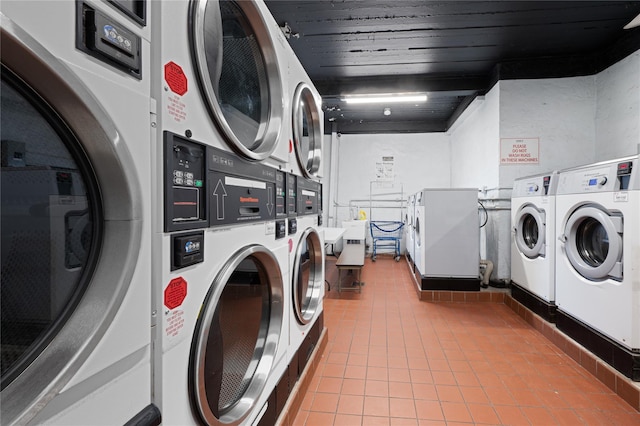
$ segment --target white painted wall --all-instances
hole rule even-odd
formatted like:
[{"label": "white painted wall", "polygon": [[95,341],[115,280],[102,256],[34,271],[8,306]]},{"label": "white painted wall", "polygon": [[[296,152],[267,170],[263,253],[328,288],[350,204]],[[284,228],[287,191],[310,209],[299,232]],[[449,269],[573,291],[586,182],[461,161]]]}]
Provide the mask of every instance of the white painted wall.
[{"label": "white painted wall", "polygon": [[500,138],[539,138],[539,165],[500,165],[500,187],[511,187],[515,178],[576,166],[594,161],[595,157],[595,131],[596,101],[595,76],[570,78],[533,80],[513,80],[500,82]]},{"label": "white painted wall", "polygon": [[[510,189],[515,178],[633,154],[640,150],[640,50],[596,76],[557,79],[500,81],[481,99],[476,100],[448,133],[418,134],[327,136],[334,164],[325,170],[325,184],[337,182],[335,190],[328,202],[330,215],[335,214],[336,224],[349,217],[349,200],[369,198],[370,181],[375,180],[375,165],[385,156],[394,156],[396,185],[402,184],[404,194],[413,193],[424,187],[477,187],[485,190],[479,193],[489,211],[488,223],[481,231],[481,256],[494,262],[495,269],[492,279],[506,280],[510,279]],[[540,161],[535,165],[500,165],[500,138],[522,138],[539,137]]]},{"label": "white painted wall", "polygon": [[[445,133],[434,133],[432,134],[405,134],[343,135],[333,140],[332,147],[336,150],[338,166],[337,171],[338,188],[333,198],[338,205],[336,216],[338,224],[349,217],[349,207],[356,205],[368,212],[367,203],[360,200],[370,200],[371,182],[376,180],[376,164],[382,162],[382,157],[394,157],[394,182],[384,187],[374,186],[373,190],[374,196],[380,193],[403,192],[403,201],[411,193],[425,187],[450,187],[450,162],[449,139]],[[397,221],[403,216],[400,210],[387,213]],[[381,217],[374,217],[376,221]]]},{"label": "white painted wall", "polygon": [[482,98],[476,98],[448,133],[450,138],[452,167],[451,172],[451,186],[460,188],[465,187],[490,188],[497,187],[499,182],[499,143],[499,118],[500,92],[499,83]]},{"label": "white painted wall", "polygon": [[631,55],[596,76],[597,103],[596,104],[595,157],[598,161],[611,159],[637,154],[640,141],[640,50]]}]

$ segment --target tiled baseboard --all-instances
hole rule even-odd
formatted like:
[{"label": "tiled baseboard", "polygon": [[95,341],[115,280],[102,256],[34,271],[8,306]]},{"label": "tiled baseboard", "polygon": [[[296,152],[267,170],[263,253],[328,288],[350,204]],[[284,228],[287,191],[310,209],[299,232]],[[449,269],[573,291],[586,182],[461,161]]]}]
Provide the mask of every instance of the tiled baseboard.
[{"label": "tiled baseboard", "polygon": [[640,382],[634,382],[610,366],[595,355],[558,329],[555,324],[548,322],[531,311],[508,294],[504,298],[504,303],[564,352],[629,404],[636,410],[640,412]]},{"label": "tiled baseboard", "polygon": [[457,291],[435,290],[418,290],[418,296],[420,300],[432,302],[478,302],[501,303],[505,303],[505,297],[507,293],[503,292],[481,291]]},{"label": "tiled baseboard", "polygon": [[284,408],[276,422],[276,426],[292,426],[301,406],[315,372],[319,365],[320,361],[328,343],[328,331],[325,326],[322,331],[318,342],[303,372],[291,392]]}]

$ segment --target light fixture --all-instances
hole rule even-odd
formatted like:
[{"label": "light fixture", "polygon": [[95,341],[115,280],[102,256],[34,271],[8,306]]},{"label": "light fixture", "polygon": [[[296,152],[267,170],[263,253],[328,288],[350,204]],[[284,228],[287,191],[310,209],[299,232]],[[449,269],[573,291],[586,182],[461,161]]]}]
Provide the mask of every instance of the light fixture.
[{"label": "light fixture", "polygon": [[391,115],[391,109],[388,107],[386,107],[385,109],[384,107],[383,113],[386,117],[387,116]]},{"label": "light fixture", "polygon": [[640,14],[633,19],[633,20],[623,27],[623,29],[631,29],[640,26]]},{"label": "light fixture", "polygon": [[361,104],[384,103],[417,102],[425,102],[427,99],[427,94],[404,93],[398,94],[384,94],[362,95],[357,95],[346,96],[340,99],[348,104]]}]

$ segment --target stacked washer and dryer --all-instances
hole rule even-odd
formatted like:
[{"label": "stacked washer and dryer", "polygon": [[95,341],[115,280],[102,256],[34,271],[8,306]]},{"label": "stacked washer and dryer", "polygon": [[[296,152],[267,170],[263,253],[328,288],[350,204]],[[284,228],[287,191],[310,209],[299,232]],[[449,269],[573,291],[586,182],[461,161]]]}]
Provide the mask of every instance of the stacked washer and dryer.
[{"label": "stacked washer and dryer", "polygon": [[556,267],[555,272],[557,315],[557,327],[625,375],[635,381],[640,381],[640,222],[640,164],[638,155],[560,171],[556,199]]},{"label": "stacked washer and dryer", "polygon": [[304,370],[324,328],[323,313],[323,305],[325,278],[325,260],[324,241],[322,229],[322,186],[319,182],[322,152],[323,125],[322,102],[319,94],[296,56],[291,50],[288,63],[290,91],[292,95],[290,120],[291,142],[288,167],[290,183],[289,188],[292,196],[289,201],[290,209],[289,227],[291,244],[290,259],[291,313],[289,355],[289,382],[292,387]]},{"label": "stacked washer and dryer", "polygon": [[151,234],[152,230],[151,123],[149,112],[150,86],[150,32],[144,9],[128,8],[125,2],[81,1],[43,2],[3,1],[1,6],[2,84],[1,94],[2,184],[1,308],[2,322],[1,424],[124,424],[139,413],[151,421],[159,420],[158,410],[151,405]]},{"label": "stacked washer and dryer", "polygon": [[[289,174],[292,97],[288,67],[295,55],[263,2],[193,0],[189,2],[151,2],[154,48],[152,92],[159,143],[155,152],[157,212],[154,240],[154,331],[153,398],[167,424],[274,424],[293,387],[289,384],[291,358],[290,333],[294,321],[291,259],[297,235],[306,235],[304,221],[298,220],[298,206],[307,190],[305,184]],[[302,257],[322,256],[322,239],[311,242],[312,250],[299,250]],[[323,281],[324,262],[318,262],[318,275]],[[296,211],[290,211],[291,195],[295,198]]]}]

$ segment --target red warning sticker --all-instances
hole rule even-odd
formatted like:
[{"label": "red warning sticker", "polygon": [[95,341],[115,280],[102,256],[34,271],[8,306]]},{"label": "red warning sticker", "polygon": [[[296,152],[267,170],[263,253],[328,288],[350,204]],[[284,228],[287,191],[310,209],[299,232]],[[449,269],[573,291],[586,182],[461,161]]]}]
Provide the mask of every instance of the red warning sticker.
[{"label": "red warning sticker", "polygon": [[171,61],[164,65],[164,70],[165,80],[171,90],[175,93],[179,95],[183,95],[188,91],[188,86],[187,79],[182,68],[177,64]]},{"label": "red warning sticker", "polygon": [[174,309],[181,306],[187,294],[187,283],[181,276],[170,281],[169,285],[165,288],[164,293],[164,305],[169,309]]}]

